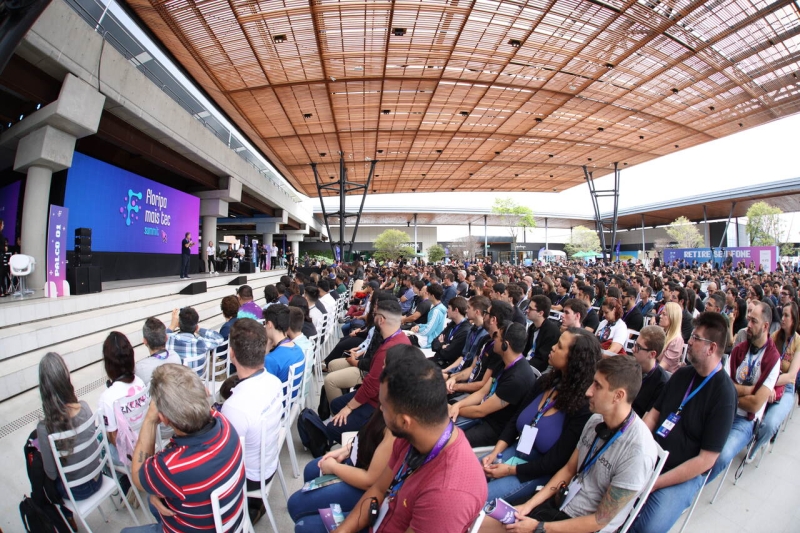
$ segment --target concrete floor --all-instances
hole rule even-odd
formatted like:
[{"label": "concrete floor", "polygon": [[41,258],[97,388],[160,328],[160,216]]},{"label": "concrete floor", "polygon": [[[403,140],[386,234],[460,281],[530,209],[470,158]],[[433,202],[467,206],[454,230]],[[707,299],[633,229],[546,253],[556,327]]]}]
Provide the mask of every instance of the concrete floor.
[{"label": "concrete floor", "polygon": [[[789,422],[785,433],[781,433],[771,454],[767,454],[758,469],[752,464],[747,466],[737,485],[733,485],[733,469],[728,477],[716,503],[709,504],[718,483],[710,485],[703,494],[686,532],[691,533],[795,533],[800,531],[800,508],[795,500],[800,476],[800,457],[796,455],[795,445],[800,439],[800,414]],[[23,494],[30,490],[22,456],[22,447],[26,437],[35,426],[35,420],[0,439],[0,457],[4,458],[5,467],[0,478],[0,493],[9,496],[0,500],[0,527],[4,533],[23,532],[17,506]],[[117,532],[122,528],[134,524],[124,507],[117,512],[109,502],[102,505],[110,521],[105,523],[97,512],[87,519],[94,532]],[[0,404],[0,420],[8,421],[39,406],[38,392],[24,394]],[[277,482],[270,496],[270,501],[280,533],[293,532],[293,524],[286,511],[286,498]],[[294,491],[302,487],[301,479],[292,476],[288,454],[284,448],[281,461],[289,490]],[[311,458],[310,454],[302,450],[295,432],[298,458],[301,469]],[[82,397],[94,409],[102,389],[98,388]],[[259,533],[272,531],[268,521],[265,517],[254,528]],[[154,521],[147,513],[137,509],[137,516],[142,524]],[[683,522],[682,518],[670,533],[678,533]]]}]

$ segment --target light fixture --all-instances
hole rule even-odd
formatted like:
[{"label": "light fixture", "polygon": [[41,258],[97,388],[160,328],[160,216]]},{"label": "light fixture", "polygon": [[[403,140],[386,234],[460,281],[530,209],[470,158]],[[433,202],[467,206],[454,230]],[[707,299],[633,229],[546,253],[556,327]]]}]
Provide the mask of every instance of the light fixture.
[{"label": "light fixture", "polygon": [[384,150],[380,149],[376,151],[378,152],[376,153],[380,153],[379,154],[384,152]]},{"label": "light fixture", "polygon": [[508,42],[508,44],[515,48],[520,48],[522,44],[522,43],[520,40],[516,39],[510,39]]},{"label": "light fixture", "polygon": [[399,27],[395,27],[392,31],[394,36],[399,37],[401,37],[405,35],[407,30],[404,28]]},{"label": "light fixture", "polygon": [[323,152],[319,154],[322,157],[324,157],[328,154],[324,152]]},{"label": "light fixture", "polygon": [[467,111],[462,111],[461,110],[460,115],[465,117],[469,116],[469,112]]},{"label": "light fixture", "polygon": [[541,123],[543,120],[542,118],[538,117],[536,117],[535,120],[537,123]]},{"label": "light fixture", "polygon": [[679,93],[679,89],[675,88],[672,88],[671,90],[673,94],[677,94]]},{"label": "light fixture", "polygon": [[603,127],[598,127],[597,130],[601,132],[605,130],[604,129]]},{"label": "light fixture", "polygon": [[389,109],[386,109],[382,110],[382,112],[384,115],[388,115],[390,114],[390,110]]},{"label": "light fixture", "polygon": [[277,44],[283,43],[287,41],[287,36],[284,34],[280,34],[273,36],[273,42]]},{"label": "light fixture", "polygon": [[303,116],[304,119],[308,119],[312,117],[312,114],[310,113],[304,113]]}]

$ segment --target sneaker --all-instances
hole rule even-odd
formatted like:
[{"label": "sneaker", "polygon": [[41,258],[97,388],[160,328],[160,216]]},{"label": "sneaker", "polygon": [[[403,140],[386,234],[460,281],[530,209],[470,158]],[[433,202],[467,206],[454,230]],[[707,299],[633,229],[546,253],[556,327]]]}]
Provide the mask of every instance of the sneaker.
[{"label": "sneaker", "polygon": [[264,515],[266,511],[264,504],[262,503],[260,508],[256,511],[247,511],[252,514],[250,514],[250,520],[252,525],[255,525]]},{"label": "sneaker", "polygon": [[755,459],[760,450],[760,448],[756,449],[757,448],[753,448],[747,455],[745,459],[745,464],[749,464],[753,462]]},{"label": "sneaker", "polygon": [[346,318],[341,318],[337,321],[341,324],[344,324],[350,321],[350,318],[344,317]]}]

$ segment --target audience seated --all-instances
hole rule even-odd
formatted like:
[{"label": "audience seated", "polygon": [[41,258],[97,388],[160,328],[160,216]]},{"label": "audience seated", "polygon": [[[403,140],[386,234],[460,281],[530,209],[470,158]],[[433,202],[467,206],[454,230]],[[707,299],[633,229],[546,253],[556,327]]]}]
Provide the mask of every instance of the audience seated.
[{"label": "audience seated", "polygon": [[240,307],[236,318],[251,318],[257,320],[261,320],[263,317],[263,310],[253,300],[253,293],[252,288],[248,285],[241,285],[237,291],[237,295],[240,303]]},{"label": "audience seated", "polygon": [[687,309],[688,299],[688,295],[686,289],[674,283],[670,288],[670,301],[680,305],[682,317],[681,324],[681,335],[684,341],[687,343],[692,330],[692,324],[693,314]]},{"label": "audience seated", "polygon": [[441,334],[430,343],[434,353],[433,361],[443,367],[446,367],[452,364],[456,359],[462,355],[467,339],[470,327],[469,321],[466,317],[468,302],[464,297],[458,296],[450,300],[447,306],[447,317],[450,321]]},{"label": "audience seated", "polygon": [[455,276],[451,273],[446,273],[442,279],[442,285],[443,290],[442,295],[436,300],[440,300],[443,306],[447,306],[447,305],[451,299],[457,296],[457,287],[454,282]]},{"label": "audience seated", "polygon": [[404,315],[401,323],[404,329],[410,329],[415,325],[425,324],[427,322],[428,314],[432,306],[431,302],[428,297],[427,287],[424,281],[420,280],[415,280],[412,285],[415,294],[414,301],[408,313]]},{"label": "audience seated", "polygon": [[629,331],[640,331],[644,325],[644,319],[640,309],[636,306],[637,291],[633,286],[629,286],[624,289],[621,300],[621,302],[623,309],[623,319]]},{"label": "audience seated", "polygon": [[641,331],[632,348],[633,356],[641,366],[642,372],[642,384],[640,390],[633,403],[633,410],[642,418],[650,410],[658,398],[670,376],[655,360],[662,351],[665,343],[665,334],[662,328],[655,326],[645,326]]},{"label": "audience seated", "polygon": [[[550,360],[553,370],[540,378],[533,387],[527,390],[514,415],[502,430],[492,451],[481,460],[488,480],[488,502],[500,497],[511,504],[526,502],[534,493],[537,486],[545,484],[555,473],[567,463],[590,416],[586,391],[592,383],[595,365],[601,358],[599,341],[590,332],[573,326],[562,333],[557,344],[551,349]],[[503,454],[503,460],[496,463],[499,454]]]},{"label": "audience seated", "polygon": [[381,342],[371,359],[368,373],[364,376],[362,385],[358,390],[339,397],[331,402],[331,412],[335,417],[326,425],[329,441],[341,443],[341,434],[348,431],[357,431],[365,424],[373,412],[379,405],[378,393],[380,380],[379,380],[387,350],[393,346],[401,344],[411,344],[408,338],[400,329],[401,312],[399,304],[396,299],[377,300],[374,318],[375,327],[381,338]]},{"label": "audience seated", "polygon": [[142,331],[142,337],[143,343],[148,349],[150,355],[135,364],[135,375],[141,379],[145,387],[149,386],[153,371],[159,366],[166,363],[181,364],[180,358],[178,354],[166,349],[167,336],[165,324],[155,317],[150,317],[145,322]]},{"label": "audience seated", "polygon": [[[167,350],[176,352],[180,356],[182,363],[187,358],[193,358],[215,349],[225,341],[219,333],[212,330],[199,327],[199,315],[193,307],[185,307],[179,310],[173,310],[171,323],[167,331],[168,336],[166,346]],[[189,365],[193,368],[200,364],[196,361],[191,361]]]},{"label": "audience seated", "polygon": [[[641,386],[641,368],[631,356],[618,356],[602,359],[597,365],[593,382],[586,392],[593,415],[585,425],[575,450],[566,465],[553,476],[543,489],[522,505],[516,506],[517,531],[540,531],[613,532],[622,524],[635,500],[651,476],[657,459],[657,447],[648,428],[632,410],[632,402]],[[506,532],[505,525],[488,516],[480,530],[486,532]]]},{"label": "audience seated", "polygon": [[595,292],[593,287],[589,285],[580,286],[578,293],[578,298],[586,304],[588,308],[586,316],[582,322],[583,327],[593,333],[596,332],[599,325],[600,319],[598,312],[593,306],[599,307],[599,304],[595,304]]},{"label": "audience seated", "polygon": [[[238,434],[225,417],[209,408],[206,390],[202,381],[193,371],[181,365],[165,364],[154,371],[150,387],[151,401],[139,434],[131,465],[133,481],[137,488],[149,494],[151,507],[156,510],[158,523],[122,529],[124,533],[154,533],[163,531],[202,532],[213,530],[214,524],[210,493],[236,476],[240,479],[231,492],[222,498],[221,505],[232,504],[222,518],[227,519],[244,505],[242,488],[245,482],[243,456]],[[156,453],[155,448],[157,427],[159,423],[171,427],[174,433],[169,446]]]},{"label": "audience seated", "polygon": [[315,328],[319,332],[324,332],[323,322],[328,311],[319,303],[319,291],[318,287],[311,285],[305,285],[304,296],[308,303],[309,313]]},{"label": "audience seated", "polygon": [[233,324],[238,318],[238,314],[240,306],[239,299],[235,296],[225,296],[222,300],[220,306],[223,316],[226,321],[220,328],[219,333],[226,342],[228,339],[230,329]]},{"label": "audience seated", "polygon": [[336,312],[338,295],[334,298],[335,291],[330,293],[330,283],[328,279],[320,279],[317,285],[319,292],[318,303],[329,313]]},{"label": "audience seated", "polygon": [[443,290],[441,285],[434,283],[425,288],[431,305],[431,309],[428,313],[427,320],[425,324],[416,325],[410,329],[416,336],[419,347],[425,349],[430,348],[432,341],[443,331],[445,324],[446,310],[446,306],[441,302]]},{"label": "audience seated", "polygon": [[290,323],[290,315],[289,308],[281,303],[269,307],[265,313],[265,326],[267,341],[266,348],[267,352],[264,358],[264,366],[268,372],[274,375],[283,383],[287,382],[289,375],[289,367],[306,359],[301,348],[294,343],[287,335]]},{"label": "audience seated", "polygon": [[302,332],[302,328],[304,321],[304,316],[303,312],[300,308],[289,306],[289,311],[290,315],[289,322],[289,328],[287,331],[287,335],[301,350],[305,351],[313,348],[311,341]]},{"label": "audience seated", "polygon": [[601,307],[601,312],[603,319],[599,324],[596,334],[600,341],[602,349],[608,352],[625,355],[624,346],[628,338],[628,330],[626,324],[622,319],[623,313],[621,303],[616,297],[608,296]]},{"label": "audience seated", "polygon": [[560,329],[562,332],[571,327],[577,328],[581,328],[584,320],[589,309],[586,303],[581,300],[574,298],[570,298],[564,302],[562,313],[562,319]]},{"label": "audience seated", "polygon": [[303,296],[293,296],[288,305],[290,307],[295,307],[301,310],[304,316],[304,321],[301,330],[302,334],[309,338],[319,334],[316,328],[309,313],[308,301]]},{"label": "audience seated", "polygon": [[658,324],[665,332],[665,341],[664,348],[657,358],[658,363],[663,369],[672,374],[676,372],[683,364],[681,361],[685,344],[681,333],[682,327],[682,311],[679,305],[673,302],[669,302],[663,308],[658,316]]},{"label": "audience seated", "polygon": [[[468,301],[466,315],[470,325],[461,355],[450,365],[443,370],[443,377],[448,380],[451,376],[455,375],[472,366],[476,356],[479,356],[482,348],[489,339],[488,333],[484,327],[484,319],[491,305],[491,301],[487,298],[483,296],[473,296]],[[458,391],[458,383],[453,383],[453,393]],[[448,391],[451,388],[448,383]]]},{"label": "audience seated", "polygon": [[547,369],[549,356],[553,345],[557,342],[560,335],[560,327],[558,322],[549,319],[550,311],[550,299],[543,295],[534,295],[526,311],[527,316],[531,323],[527,331],[526,344],[524,348],[525,355],[530,365],[542,372]]},{"label": "audience seated", "polygon": [[350,306],[346,314],[346,321],[342,326],[342,332],[343,336],[348,336],[352,328],[362,328],[365,323],[364,321],[369,310],[371,302],[371,297],[374,291],[379,290],[380,286],[377,281],[371,281],[363,286],[364,296],[360,304],[355,304]]},{"label": "audience seated", "polygon": [[277,285],[269,284],[264,287],[265,306],[262,311],[271,305],[277,303],[281,303],[279,300],[281,295],[283,291],[279,291]]}]

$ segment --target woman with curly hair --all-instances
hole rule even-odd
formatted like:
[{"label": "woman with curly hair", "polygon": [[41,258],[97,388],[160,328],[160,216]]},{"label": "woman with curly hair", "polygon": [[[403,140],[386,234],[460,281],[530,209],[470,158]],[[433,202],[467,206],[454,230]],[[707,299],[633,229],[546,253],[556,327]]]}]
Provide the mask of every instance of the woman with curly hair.
[{"label": "woman with curly hair", "polygon": [[[548,361],[554,369],[540,378],[519,405],[522,406],[501,432],[499,440],[491,452],[481,460],[489,480],[488,502],[500,497],[512,504],[524,502],[533,495],[537,486],[545,483],[561,468],[566,464],[575,448],[583,428],[590,416],[586,392],[593,380],[595,364],[602,358],[599,340],[590,332],[579,328],[569,328],[561,334],[557,344],[553,347]],[[505,457],[505,463],[493,464],[500,452]],[[536,428],[536,437],[531,448],[528,437]]]},{"label": "woman with curly hair", "polygon": [[622,320],[623,312],[620,300],[614,297],[608,296],[601,307],[601,315],[604,319],[599,324],[596,334],[600,341],[603,349],[616,354],[625,355],[624,346],[628,338],[628,329],[626,323]]}]

